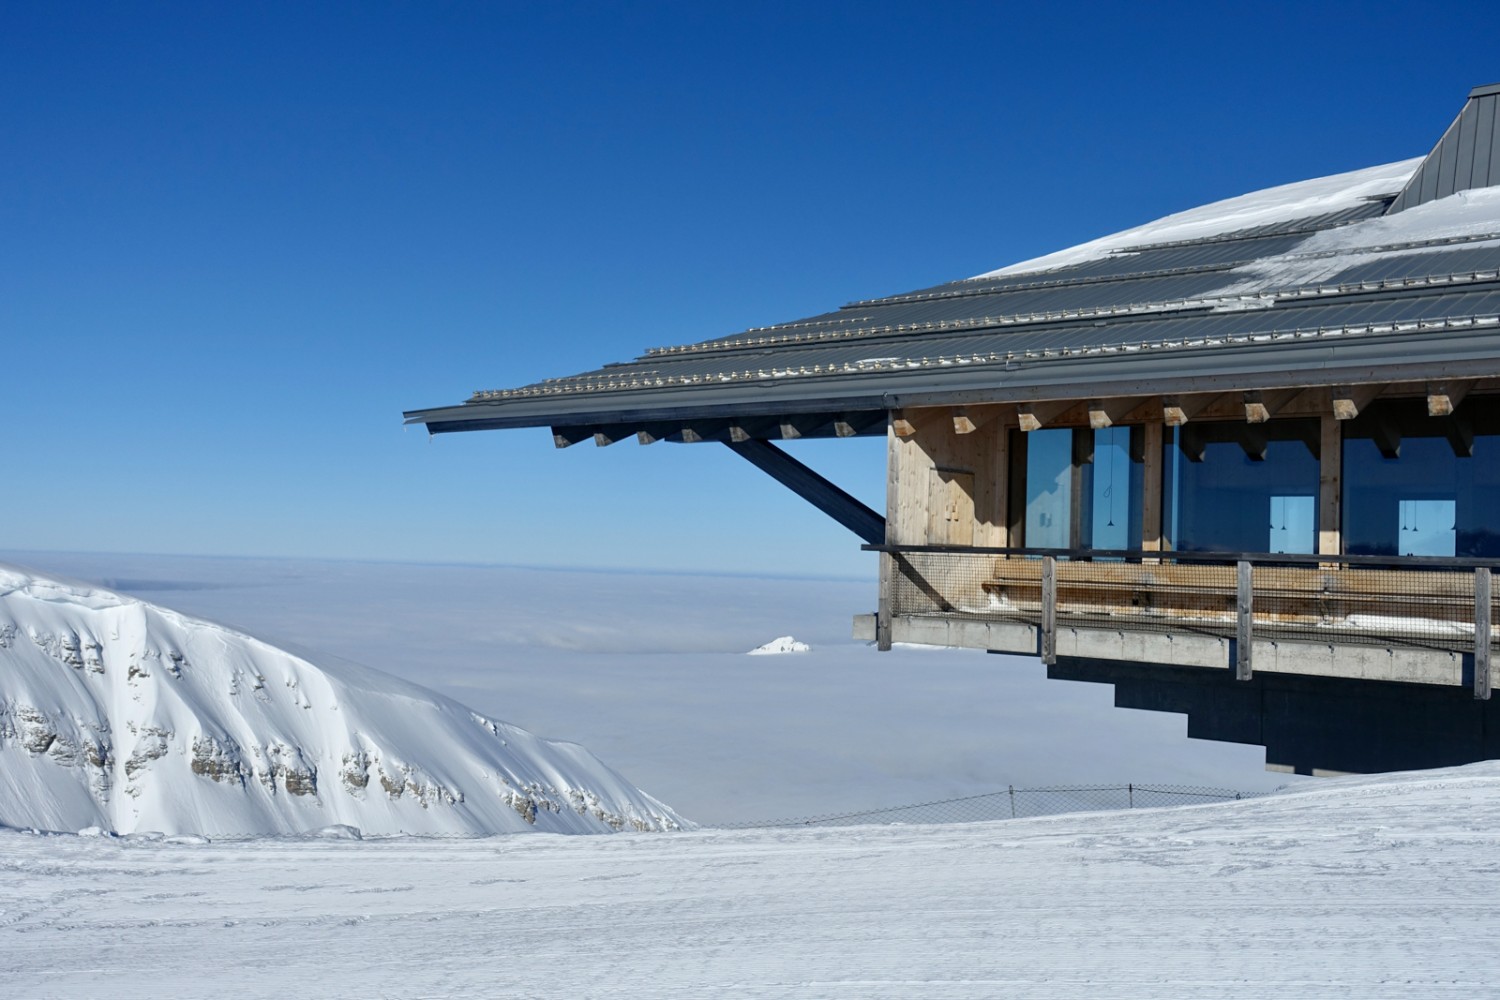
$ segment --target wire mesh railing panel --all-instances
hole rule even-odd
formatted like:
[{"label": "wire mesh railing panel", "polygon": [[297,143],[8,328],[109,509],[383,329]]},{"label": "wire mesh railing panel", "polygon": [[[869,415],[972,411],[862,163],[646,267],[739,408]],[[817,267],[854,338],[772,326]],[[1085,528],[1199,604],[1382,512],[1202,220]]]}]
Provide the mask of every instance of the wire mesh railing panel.
[{"label": "wire mesh railing panel", "polygon": [[1238,800],[1264,793],[1244,793],[1229,789],[1192,786],[1127,784],[1123,785],[1069,785],[1022,789],[1013,787],[991,793],[885,808],[778,820],[724,824],[723,829],[742,829],[899,824],[919,825],[982,822],[1072,813],[1176,806]]},{"label": "wire mesh railing panel", "polygon": [[[1018,552],[911,546],[889,548],[894,562],[890,600],[893,615],[950,615],[1044,627],[1050,603],[1057,627],[1196,633],[1236,639],[1248,618],[1252,638],[1423,648],[1462,653],[1475,653],[1476,623],[1485,617],[1476,600],[1476,567],[1457,563],[1393,559],[1390,566],[1342,557],[1226,556],[1175,553],[1067,554],[1052,556]],[[1488,602],[1491,649],[1500,637],[1500,608]],[[1248,587],[1241,584],[1240,564],[1249,565]]]}]

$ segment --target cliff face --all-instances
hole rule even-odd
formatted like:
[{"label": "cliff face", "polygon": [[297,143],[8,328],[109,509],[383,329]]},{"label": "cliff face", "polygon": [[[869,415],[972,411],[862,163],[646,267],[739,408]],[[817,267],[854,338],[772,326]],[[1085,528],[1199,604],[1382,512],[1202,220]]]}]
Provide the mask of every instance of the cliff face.
[{"label": "cliff face", "polygon": [[340,823],[370,834],[415,833],[478,834],[538,830],[573,833],[676,829],[686,824],[672,810],[634,787],[580,746],[543,740],[518,728],[482,717],[450,699],[383,674],[346,664],[320,666],[243,633],[113,593],[0,565],[0,825],[67,831],[93,826],[115,831],[239,835],[298,833]]}]

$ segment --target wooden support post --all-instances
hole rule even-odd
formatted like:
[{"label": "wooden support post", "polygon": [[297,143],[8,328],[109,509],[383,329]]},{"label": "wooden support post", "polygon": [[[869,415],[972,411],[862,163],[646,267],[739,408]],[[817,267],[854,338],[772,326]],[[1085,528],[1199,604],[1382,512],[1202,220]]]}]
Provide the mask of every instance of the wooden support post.
[{"label": "wooden support post", "polygon": [[1143,465],[1143,489],[1141,547],[1146,551],[1161,551],[1163,547],[1162,531],[1163,527],[1163,424],[1154,422],[1144,424]]},{"label": "wooden support post", "polygon": [[[885,539],[887,545],[901,542],[898,526],[898,513],[900,504],[901,468],[904,448],[908,447],[897,432],[898,417],[894,411],[887,413],[887,463]],[[891,553],[881,553],[879,557],[879,585],[876,619],[876,643],[878,651],[889,651],[892,647],[892,594],[895,573],[894,558]]]},{"label": "wooden support post", "polygon": [[892,590],[894,583],[894,556],[890,553],[884,552],[880,554],[879,573],[879,592],[876,619],[876,642],[878,651],[889,651],[892,647]]},{"label": "wooden support post", "polygon": [[[1321,429],[1318,520],[1318,555],[1342,555],[1341,520],[1342,468],[1342,427],[1335,415],[1325,413],[1322,418]],[[1325,568],[1338,568],[1331,564],[1325,564]]]},{"label": "wooden support post", "polygon": [[1251,563],[1241,560],[1236,563],[1236,643],[1235,678],[1239,681],[1249,681],[1252,676],[1253,623],[1253,579]]},{"label": "wooden support post", "polygon": [[1491,635],[1492,609],[1492,575],[1489,568],[1482,567],[1475,570],[1475,632],[1474,671],[1474,698],[1487,701],[1491,694]]},{"label": "wooden support post", "polygon": [[1053,556],[1043,557],[1042,580],[1040,638],[1040,658],[1045,665],[1055,664],[1057,655],[1056,648],[1056,628],[1057,594],[1056,561]]}]

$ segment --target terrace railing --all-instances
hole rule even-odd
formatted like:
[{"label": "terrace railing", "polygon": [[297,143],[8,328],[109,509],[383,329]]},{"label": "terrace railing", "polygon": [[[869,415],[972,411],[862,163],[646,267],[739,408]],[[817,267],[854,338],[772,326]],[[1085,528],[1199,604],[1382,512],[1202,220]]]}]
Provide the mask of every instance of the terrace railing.
[{"label": "terrace railing", "polygon": [[885,616],[941,615],[1020,623],[1037,628],[1042,660],[1055,660],[1057,630],[1068,627],[1209,635],[1232,640],[1237,676],[1250,677],[1253,642],[1268,639],[1435,650],[1472,656],[1475,697],[1488,698],[1495,639],[1500,637],[1490,579],[1500,560],[1463,558],[990,548],[925,545],[867,545],[866,549],[890,555],[889,585],[881,603]]}]

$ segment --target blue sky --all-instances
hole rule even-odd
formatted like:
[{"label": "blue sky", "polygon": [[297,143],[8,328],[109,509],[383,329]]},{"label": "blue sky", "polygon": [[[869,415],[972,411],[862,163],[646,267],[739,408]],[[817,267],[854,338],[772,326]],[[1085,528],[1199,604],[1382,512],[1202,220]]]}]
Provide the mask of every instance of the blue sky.
[{"label": "blue sky", "polygon": [[[0,6],[0,356],[6,366],[0,548],[454,561],[846,575],[872,572],[854,538],[717,445],[555,449],[546,430],[427,437],[400,425],[400,412],[634,356],[646,347],[701,339],[986,270],[1223,196],[1426,153],[1474,85],[1500,80],[1492,36],[1460,5],[1181,5],[821,4],[30,5]],[[796,452],[875,505],[883,492],[880,442],[812,442]]]}]

